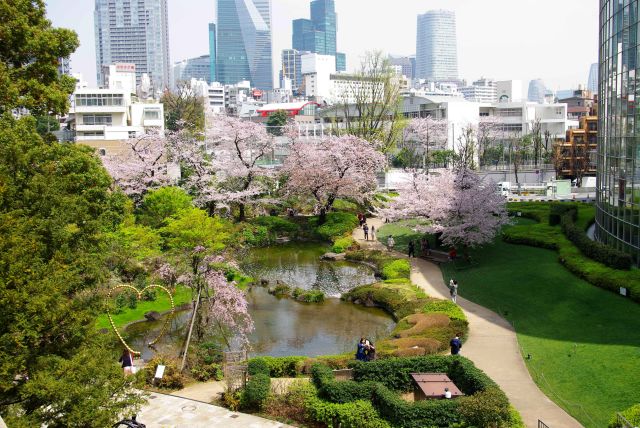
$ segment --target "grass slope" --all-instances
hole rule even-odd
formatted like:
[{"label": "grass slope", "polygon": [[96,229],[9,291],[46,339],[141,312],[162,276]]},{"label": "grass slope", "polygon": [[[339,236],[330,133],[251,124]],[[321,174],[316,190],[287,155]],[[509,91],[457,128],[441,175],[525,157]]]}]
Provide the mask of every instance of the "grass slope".
[{"label": "grass slope", "polygon": [[[135,309],[126,308],[121,314],[111,314],[116,327],[121,327],[131,322],[144,319],[144,313],[151,311],[163,312],[171,309],[169,298],[164,292],[158,291],[156,301],[139,301]],[[173,296],[175,307],[191,301],[191,290],[186,287],[178,287]],[[110,328],[109,320],[106,313],[98,317],[96,324],[97,329]]]},{"label": "grass slope", "polygon": [[555,251],[498,242],[473,253],[478,265],[468,270],[455,271],[450,264],[442,266],[446,282],[453,275],[459,282],[461,296],[498,312],[513,324],[517,332],[523,355],[531,354],[532,360],[525,360],[533,378],[545,393],[587,427],[601,427],[606,425],[613,412],[622,410],[640,401],[640,305],[589,284],[570,273],[558,261]]}]

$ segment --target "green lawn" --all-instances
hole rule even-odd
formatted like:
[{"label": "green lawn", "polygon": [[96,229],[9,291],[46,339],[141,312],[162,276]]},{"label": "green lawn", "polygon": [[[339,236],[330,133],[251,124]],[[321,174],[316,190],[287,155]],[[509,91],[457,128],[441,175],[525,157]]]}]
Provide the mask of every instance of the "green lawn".
[{"label": "green lawn", "polygon": [[[410,240],[414,240],[416,244],[416,251],[420,251],[420,241],[424,235],[424,233],[419,233],[412,229],[420,222],[416,220],[404,220],[399,222],[386,224],[376,232],[376,238],[385,245],[387,244],[387,238],[391,235],[393,236],[395,243],[395,249],[406,254],[408,250],[408,244]],[[433,236],[429,236],[431,248],[435,248],[435,240]]]},{"label": "green lawn", "polygon": [[525,360],[533,378],[545,393],[587,427],[604,427],[613,413],[640,402],[640,305],[607,291],[598,288],[574,276],[558,262],[556,252],[532,247],[508,244],[500,241],[472,253],[478,265],[463,271],[455,271],[451,265],[443,264],[443,274],[447,282],[452,275],[458,280],[460,295],[495,311],[507,318],[515,326],[523,355],[531,354],[531,360]]},{"label": "green lawn", "polygon": [[[117,327],[121,327],[131,322],[144,319],[144,313],[151,311],[163,312],[171,309],[169,298],[164,292],[158,291],[156,301],[139,301],[135,309],[126,308],[123,313],[111,315]],[[191,301],[191,289],[181,286],[176,289],[173,296],[175,307]],[[96,325],[97,329],[110,328],[109,320],[106,313],[98,317]]]}]

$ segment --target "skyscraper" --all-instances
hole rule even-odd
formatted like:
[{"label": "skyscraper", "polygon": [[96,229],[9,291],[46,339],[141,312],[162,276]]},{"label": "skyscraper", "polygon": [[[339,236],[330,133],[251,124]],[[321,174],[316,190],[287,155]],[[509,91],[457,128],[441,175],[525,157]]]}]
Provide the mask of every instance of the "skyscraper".
[{"label": "skyscraper", "polygon": [[416,69],[416,78],[434,81],[454,81],[458,79],[457,42],[456,31],[456,20],[454,11],[438,10],[433,10],[417,16]]},{"label": "skyscraper", "polygon": [[139,85],[142,74],[147,73],[156,92],[169,87],[171,82],[171,68],[169,52],[168,17],[167,0],[95,0],[94,20],[95,34],[97,80],[99,85],[104,85],[103,66],[118,63],[133,63],[136,67],[136,78]]},{"label": "skyscraper", "polygon": [[335,4],[334,0],[312,0],[310,6],[310,11],[311,19],[297,19],[293,21],[292,45],[293,49],[300,51],[306,51],[323,55],[330,55],[336,57],[337,71],[342,71],[346,70],[346,57],[344,53],[337,52],[337,15],[335,11]]},{"label": "skyscraper", "polygon": [[634,30],[639,22],[638,11],[639,1],[600,0],[600,24],[599,77],[597,165],[596,239],[631,254],[636,264],[640,264],[640,133],[637,124],[637,116],[640,111],[640,104],[634,100],[634,90],[640,71],[637,55],[638,33]]},{"label": "skyscraper", "polygon": [[202,80],[209,81],[211,74],[211,69],[210,71],[211,64],[209,55],[202,55],[202,56],[185,60],[175,64],[173,70],[174,81],[177,83],[181,81],[190,81],[192,78]]},{"label": "skyscraper", "polygon": [[528,101],[539,103],[541,104],[544,103],[545,98],[546,88],[544,82],[540,79],[534,79],[529,82],[528,93]]},{"label": "skyscraper", "polygon": [[589,74],[588,78],[588,82],[587,89],[593,93],[591,94],[597,94],[598,92],[598,82],[599,64],[595,63],[591,65]]},{"label": "skyscraper", "polygon": [[217,53],[216,36],[216,27],[215,23],[209,23],[209,51],[210,71],[210,75],[208,79],[208,83],[212,83],[217,81],[216,64]]},{"label": "skyscraper", "polygon": [[301,53],[294,49],[286,49],[282,51],[282,63],[280,72],[280,76],[281,88],[284,78],[291,80],[292,88],[294,92],[297,92],[302,84],[301,61]]},{"label": "skyscraper", "polygon": [[240,81],[249,80],[254,87],[265,90],[273,89],[271,22],[271,0],[218,0],[217,5],[216,70],[217,80],[224,84],[234,84]]}]

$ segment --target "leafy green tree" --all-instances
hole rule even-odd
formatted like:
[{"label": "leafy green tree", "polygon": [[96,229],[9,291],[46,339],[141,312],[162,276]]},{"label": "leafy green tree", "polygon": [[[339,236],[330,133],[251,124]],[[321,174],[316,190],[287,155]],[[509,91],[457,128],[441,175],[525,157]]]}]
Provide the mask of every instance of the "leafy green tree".
[{"label": "leafy green tree", "polygon": [[284,110],[279,110],[271,114],[266,122],[267,130],[269,133],[275,136],[279,136],[283,135],[283,128],[287,123],[289,117],[288,113]]},{"label": "leafy green tree", "polygon": [[[31,116],[17,121],[7,114],[0,118],[0,255],[0,401],[0,415],[20,414],[27,426],[95,426],[89,415],[100,415],[97,420],[114,420],[120,413],[112,406],[114,398],[124,406],[137,402],[126,398],[130,383],[117,383],[122,374],[112,369],[115,363],[110,353],[88,343],[94,332],[95,315],[100,302],[95,291],[108,277],[102,250],[106,234],[115,230],[125,216],[125,199],[122,194],[109,192],[111,180],[91,148],[57,143],[45,144],[35,130],[35,121]],[[84,412],[88,417],[81,423],[56,422],[60,418],[67,418],[67,410],[77,416]],[[42,389],[44,380],[57,378],[56,392],[48,395]],[[91,379],[68,368],[95,367],[96,377]],[[73,410],[69,409],[71,397],[79,390],[85,395],[96,399],[77,401]],[[105,385],[116,385],[108,398],[101,391]]]},{"label": "leafy green tree", "polygon": [[75,79],[65,75],[59,76],[57,68],[59,58],[68,57],[79,45],[76,33],[68,29],[54,28],[46,17],[45,0],[0,0],[0,88],[0,114],[19,108],[26,108],[33,114],[64,114],[68,109],[68,97],[75,87]]},{"label": "leafy green tree", "polygon": [[169,218],[177,214],[181,211],[193,207],[192,202],[192,198],[182,189],[175,187],[164,187],[146,194],[138,213],[138,220],[141,224],[155,228],[161,227]]},{"label": "leafy green tree", "polygon": [[217,217],[213,218],[208,216],[207,212],[201,209],[195,208],[183,211],[177,216],[169,219],[166,226],[161,229],[161,233],[165,239],[165,244],[170,250],[189,251],[196,247],[201,246],[213,251],[218,251],[224,249],[228,241],[229,236],[230,226],[228,222]]},{"label": "leafy green tree", "polygon": [[54,117],[46,115],[42,115],[40,116],[36,116],[36,129],[39,135],[40,135],[44,138],[45,135],[53,131],[57,131],[60,129],[60,125],[57,119]]},{"label": "leafy green tree", "polygon": [[165,121],[167,129],[171,131],[180,131],[184,129],[192,131],[203,131],[205,124],[204,102],[202,98],[195,95],[192,90],[189,82],[178,82],[176,90],[173,93],[168,91],[163,94],[161,101],[164,105]]}]

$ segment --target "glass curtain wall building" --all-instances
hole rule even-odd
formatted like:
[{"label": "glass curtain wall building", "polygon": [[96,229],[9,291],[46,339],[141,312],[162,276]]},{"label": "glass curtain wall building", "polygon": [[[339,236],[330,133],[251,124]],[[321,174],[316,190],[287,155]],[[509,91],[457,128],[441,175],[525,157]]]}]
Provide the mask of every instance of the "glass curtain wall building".
[{"label": "glass curtain wall building", "polygon": [[217,31],[216,42],[217,46],[216,67],[217,80],[223,84],[235,84],[244,80],[249,80],[254,87],[264,90],[273,89],[272,50],[271,25],[271,0],[217,0]]},{"label": "glass curtain wall building", "polygon": [[103,66],[118,63],[132,63],[136,65],[136,78],[139,85],[143,73],[148,73],[156,93],[169,87],[172,81],[169,51],[168,17],[167,0],[95,0],[94,18],[96,53],[97,80],[99,85],[104,85]]},{"label": "glass curtain wall building", "polygon": [[634,98],[640,95],[640,69],[638,65],[638,16],[639,0],[600,0],[599,107],[597,177],[597,197],[596,238],[601,241],[631,254],[636,263],[640,263],[640,106]]},{"label": "glass curtain wall building", "polygon": [[344,53],[337,52],[337,15],[335,11],[335,4],[334,0],[312,0],[310,4],[310,11],[311,19],[297,19],[292,21],[293,28],[292,37],[292,48],[301,52],[306,51],[323,55],[328,55],[336,57],[336,71],[346,71],[346,57]]},{"label": "glass curtain wall building", "polygon": [[208,83],[210,84],[217,81],[216,64],[216,59],[217,55],[216,48],[217,50],[216,39],[216,27],[215,23],[209,23],[208,27],[209,29],[209,48],[210,74],[208,78]]},{"label": "glass curtain wall building", "polygon": [[416,78],[432,81],[458,81],[458,75],[456,23],[455,12],[442,10],[433,10],[417,16],[416,67]]}]

